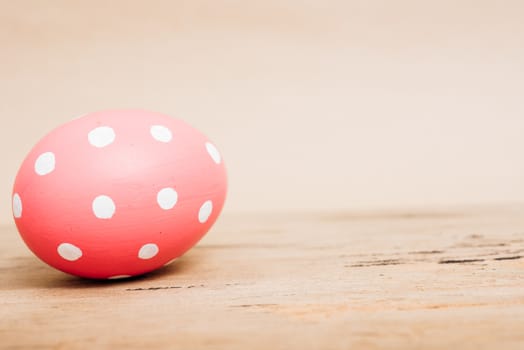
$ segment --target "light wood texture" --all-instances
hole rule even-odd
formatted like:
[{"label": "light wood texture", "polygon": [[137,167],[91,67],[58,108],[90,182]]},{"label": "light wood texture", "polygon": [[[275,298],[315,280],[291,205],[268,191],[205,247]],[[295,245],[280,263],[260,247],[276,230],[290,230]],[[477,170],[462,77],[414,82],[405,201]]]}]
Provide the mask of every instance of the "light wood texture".
[{"label": "light wood texture", "polygon": [[524,207],[500,207],[409,212],[337,213],[225,214],[203,241],[173,265],[143,277],[121,282],[101,282],[78,279],[58,272],[41,263],[25,248],[14,227],[2,227],[0,234],[0,349],[150,348],[189,349],[212,348],[237,349],[352,349],[360,348],[431,349],[524,349]]}]

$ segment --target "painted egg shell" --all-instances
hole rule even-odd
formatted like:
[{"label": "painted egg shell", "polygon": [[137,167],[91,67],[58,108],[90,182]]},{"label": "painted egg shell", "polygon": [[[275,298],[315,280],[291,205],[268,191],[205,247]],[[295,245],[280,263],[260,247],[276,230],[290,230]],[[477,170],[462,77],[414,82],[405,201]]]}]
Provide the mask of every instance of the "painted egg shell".
[{"label": "painted egg shell", "polygon": [[22,164],[15,181],[12,199],[13,213],[18,230],[28,247],[44,262],[64,272],[83,277],[101,279],[135,276],[160,268],[180,256],[198,242],[214,223],[221,211],[226,197],[227,179],[223,160],[215,145],[204,135],[184,122],[159,113],[134,110],[118,110],[92,113],[71,121],[57,128],[44,137],[30,152]]}]

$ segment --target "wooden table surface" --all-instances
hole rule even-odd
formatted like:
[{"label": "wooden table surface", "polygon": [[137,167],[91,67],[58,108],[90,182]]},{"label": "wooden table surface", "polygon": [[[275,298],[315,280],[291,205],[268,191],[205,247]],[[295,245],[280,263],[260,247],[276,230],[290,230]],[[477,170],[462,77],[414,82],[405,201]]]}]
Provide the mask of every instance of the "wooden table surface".
[{"label": "wooden table surface", "polygon": [[181,349],[219,348],[230,349],[372,349],[376,348],[415,349],[524,349],[524,207],[518,206],[402,212],[234,214],[226,212],[206,238],[176,263],[146,276],[125,281],[101,282],[79,279],[54,270],[36,259],[23,244],[13,226],[4,226],[0,231],[0,349],[158,348]]}]

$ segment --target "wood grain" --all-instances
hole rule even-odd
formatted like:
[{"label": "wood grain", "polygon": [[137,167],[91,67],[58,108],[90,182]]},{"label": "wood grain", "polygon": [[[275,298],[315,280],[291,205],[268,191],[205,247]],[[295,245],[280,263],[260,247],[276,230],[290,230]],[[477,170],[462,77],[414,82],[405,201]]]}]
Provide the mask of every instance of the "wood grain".
[{"label": "wood grain", "polygon": [[31,255],[12,226],[1,228],[0,239],[0,345],[2,349],[162,348],[177,349],[223,348],[230,349],[354,349],[358,348],[427,349],[456,348],[467,349],[524,349],[524,207],[503,207],[403,212],[234,214],[226,213],[204,240],[176,263],[149,275],[121,282],[90,281],[69,276],[48,267]]}]

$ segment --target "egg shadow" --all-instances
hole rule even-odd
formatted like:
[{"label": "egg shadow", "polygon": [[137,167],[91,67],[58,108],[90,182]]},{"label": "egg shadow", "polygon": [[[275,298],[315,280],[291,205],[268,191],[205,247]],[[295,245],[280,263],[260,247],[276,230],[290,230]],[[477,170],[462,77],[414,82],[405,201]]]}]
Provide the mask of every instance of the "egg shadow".
[{"label": "egg shadow", "polygon": [[66,274],[62,274],[61,278],[54,281],[53,287],[58,288],[79,288],[83,289],[90,288],[98,288],[120,286],[129,285],[139,281],[156,281],[165,279],[165,277],[182,273],[188,266],[188,259],[182,258],[168,265],[148,273],[127,278],[117,279],[92,279],[74,276]]},{"label": "egg shadow", "polygon": [[32,289],[78,289],[101,288],[107,288],[135,283],[138,281],[156,281],[164,279],[169,276],[179,275],[185,272],[192,264],[192,257],[182,257],[168,265],[151,272],[141,275],[120,279],[111,280],[93,279],[84,278],[70,275],[54,269],[46,264],[31,256],[16,257],[13,266],[0,270],[4,283],[0,289],[1,290]]}]

